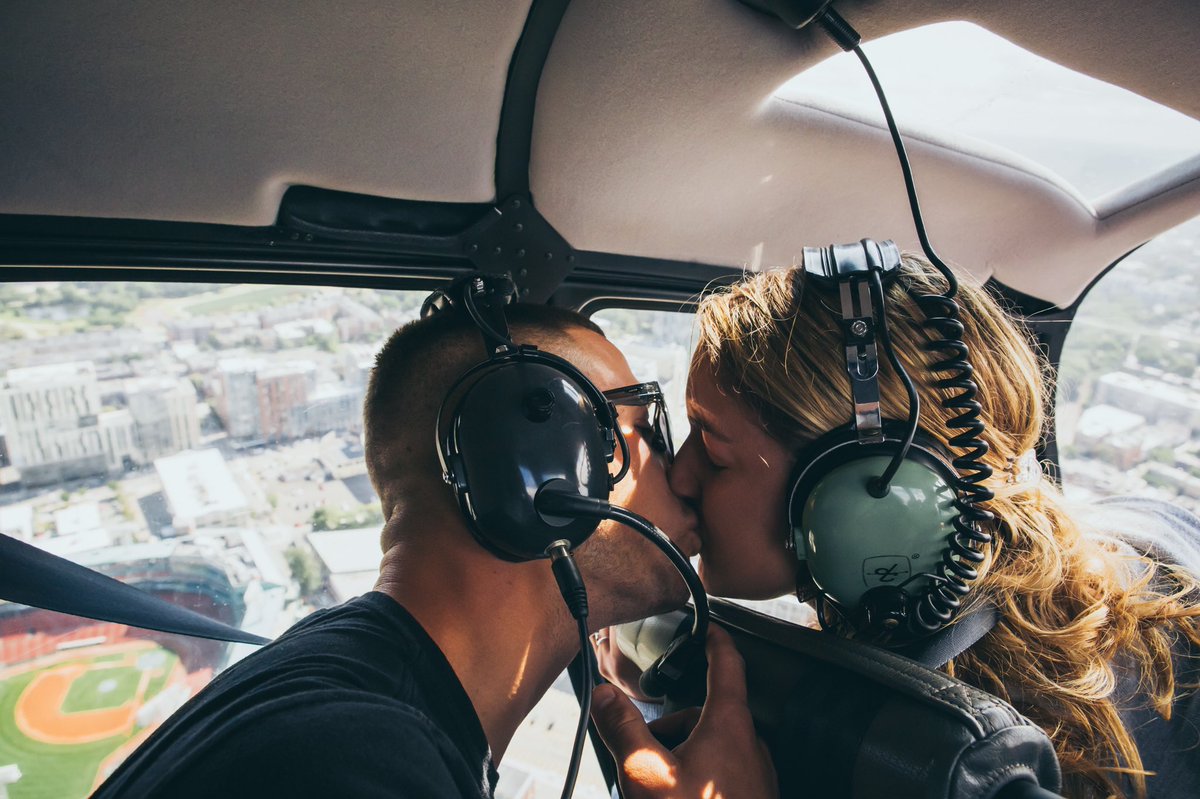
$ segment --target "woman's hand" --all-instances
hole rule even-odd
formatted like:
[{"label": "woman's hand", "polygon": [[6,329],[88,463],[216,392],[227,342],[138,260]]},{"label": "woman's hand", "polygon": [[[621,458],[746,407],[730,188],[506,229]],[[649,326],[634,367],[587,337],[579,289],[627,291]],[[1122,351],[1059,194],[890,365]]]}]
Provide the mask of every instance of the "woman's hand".
[{"label": "woman's hand", "polygon": [[778,796],[777,777],[768,751],[757,735],[747,706],[744,664],[728,633],[714,625],[709,630],[706,643],[708,694],[703,710],[682,711],[654,722],[654,731],[664,737],[687,738],[669,751],[652,732],[630,701],[612,686],[596,687],[591,714],[600,734],[618,764],[620,782],[626,799],[770,799]]},{"label": "woman's hand", "polygon": [[662,701],[647,696],[641,692],[639,685],[641,671],[635,663],[625,656],[618,646],[615,628],[608,627],[594,633],[591,638],[600,674],[610,683],[621,689],[626,695],[643,702],[657,703]]}]

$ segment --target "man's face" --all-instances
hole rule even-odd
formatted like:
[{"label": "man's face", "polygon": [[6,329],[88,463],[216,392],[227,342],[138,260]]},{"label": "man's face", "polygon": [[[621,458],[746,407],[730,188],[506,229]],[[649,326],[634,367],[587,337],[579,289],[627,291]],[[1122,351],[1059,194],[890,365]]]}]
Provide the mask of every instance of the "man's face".
[{"label": "man's face", "polygon": [[[606,520],[579,550],[577,557],[595,607],[606,607],[611,618],[596,620],[608,623],[621,623],[678,607],[688,599],[686,587],[667,557],[635,531]],[[652,521],[690,557],[698,553],[700,545],[695,514],[672,493],[668,485],[666,454],[654,446],[649,406],[618,406],[618,421],[629,448],[629,473],[613,488],[609,503],[630,509]],[[577,352],[573,361],[602,392],[638,383],[622,354],[608,340],[592,331],[574,330],[570,336]],[[621,453],[618,449],[612,472],[620,466]]]}]

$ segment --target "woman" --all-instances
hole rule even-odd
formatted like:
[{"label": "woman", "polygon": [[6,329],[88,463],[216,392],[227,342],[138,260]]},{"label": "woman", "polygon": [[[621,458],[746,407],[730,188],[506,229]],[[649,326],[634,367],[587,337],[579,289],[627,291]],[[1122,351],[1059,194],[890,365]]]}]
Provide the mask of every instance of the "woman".
[{"label": "woman", "polygon": [[[1200,748],[1174,755],[1170,749],[1195,745],[1200,706],[1193,689],[1198,672],[1185,654],[1200,644],[1200,585],[1195,574],[1200,520],[1152,502],[1139,508],[1112,507],[1104,531],[1067,511],[1060,491],[1037,473],[1021,475],[1019,466],[1043,435],[1046,382],[1028,340],[986,291],[964,283],[956,296],[978,391],[990,497],[979,506],[994,518],[979,525],[993,539],[971,585],[972,597],[985,596],[998,608],[999,621],[987,635],[945,667],[951,675],[1004,698],[1047,731],[1061,760],[1067,796],[1145,795],[1147,773],[1161,774],[1150,783],[1154,795],[1199,796]],[[802,267],[759,273],[703,299],[698,310],[699,344],[689,377],[688,410],[693,432],[677,454],[671,477],[672,489],[696,505],[702,520],[701,574],[711,594],[761,600],[795,591],[800,599],[815,594],[805,569],[785,544],[789,525],[786,494],[799,450],[823,433],[848,425],[851,403],[838,295],[814,287]],[[906,254],[893,284],[884,291],[892,347],[920,396],[920,428],[949,452],[947,425],[959,412],[942,407],[950,391],[934,386],[932,339],[914,295],[941,293],[947,284],[929,263]],[[904,420],[909,410],[905,386],[881,354],[879,384],[884,419]]]}]

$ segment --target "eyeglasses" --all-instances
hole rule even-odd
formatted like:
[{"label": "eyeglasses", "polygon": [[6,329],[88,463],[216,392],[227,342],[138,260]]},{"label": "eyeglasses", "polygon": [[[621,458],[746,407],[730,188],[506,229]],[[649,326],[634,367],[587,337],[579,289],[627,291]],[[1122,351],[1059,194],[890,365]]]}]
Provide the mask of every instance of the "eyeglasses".
[{"label": "eyeglasses", "polygon": [[658,382],[644,382],[603,392],[604,396],[615,406],[651,406],[650,421],[653,432],[650,442],[652,448],[665,455],[668,464],[674,461],[674,450],[665,398]]}]

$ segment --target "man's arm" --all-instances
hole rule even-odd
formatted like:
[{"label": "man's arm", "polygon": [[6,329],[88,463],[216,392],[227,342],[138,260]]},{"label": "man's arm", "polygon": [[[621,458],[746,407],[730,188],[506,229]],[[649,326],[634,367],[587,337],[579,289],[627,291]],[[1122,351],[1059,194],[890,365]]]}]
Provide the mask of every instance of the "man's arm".
[{"label": "man's arm", "polygon": [[744,664],[729,635],[715,625],[710,627],[706,644],[708,663],[708,698],[700,713],[684,711],[653,723],[656,731],[687,738],[670,751],[658,741],[628,698],[613,686],[598,686],[593,699],[593,720],[619,766],[619,775],[625,799],[661,799],[669,796],[693,799],[721,796],[725,799],[767,799],[778,796],[777,780],[770,756],[756,732],[747,706]]}]

